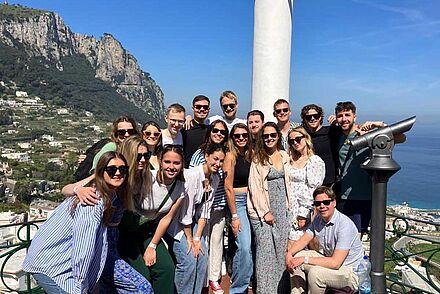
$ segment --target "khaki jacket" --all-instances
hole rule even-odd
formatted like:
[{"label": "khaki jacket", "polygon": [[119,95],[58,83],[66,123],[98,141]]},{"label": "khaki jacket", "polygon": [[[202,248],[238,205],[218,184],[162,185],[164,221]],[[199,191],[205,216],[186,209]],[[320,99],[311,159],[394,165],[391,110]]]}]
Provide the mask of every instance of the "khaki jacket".
[{"label": "khaki jacket", "polygon": [[[247,207],[250,218],[264,221],[264,215],[268,213],[271,209],[269,199],[268,186],[267,177],[271,167],[270,165],[263,165],[259,163],[252,162],[250,169],[248,190]],[[283,162],[285,178],[285,185],[287,194],[286,201],[287,208],[291,210],[294,199],[292,199],[292,194],[289,174],[290,164],[290,158],[286,151],[280,151]]]}]

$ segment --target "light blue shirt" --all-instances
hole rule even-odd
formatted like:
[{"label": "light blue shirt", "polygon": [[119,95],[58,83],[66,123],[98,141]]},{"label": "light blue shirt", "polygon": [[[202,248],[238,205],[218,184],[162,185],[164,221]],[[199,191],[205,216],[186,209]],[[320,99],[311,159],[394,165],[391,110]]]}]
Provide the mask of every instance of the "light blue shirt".
[{"label": "light blue shirt", "polygon": [[[87,293],[91,291],[101,276],[107,256],[108,249],[107,236],[107,229],[102,222],[104,207],[102,199],[95,206],[85,206],[78,204],[73,212],[72,210],[73,197],[69,197],[57,207],[49,219],[40,228],[33,239],[23,264],[23,270],[32,273],[40,273],[48,276],[67,293]],[[120,199],[114,194],[112,204],[115,209],[111,223],[118,224],[122,216],[123,208]]]},{"label": "light blue shirt", "polygon": [[336,249],[343,250],[348,250],[349,252],[342,265],[353,267],[352,268],[356,269],[364,255],[364,251],[359,237],[357,228],[351,219],[337,210],[336,208],[330,222],[326,222],[319,213],[314,219],[305,232],[317,238],[321,247],[324,251],[324,256],[331,257]]}]

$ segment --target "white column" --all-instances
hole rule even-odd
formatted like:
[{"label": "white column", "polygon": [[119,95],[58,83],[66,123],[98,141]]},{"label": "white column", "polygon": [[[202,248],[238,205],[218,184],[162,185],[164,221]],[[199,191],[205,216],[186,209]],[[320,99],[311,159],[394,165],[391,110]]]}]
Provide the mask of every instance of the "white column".
[{"label": "white column", "polygon": [[254,17],[253,70],[252,93],[252,109],[258,109],[262,111],[266,117],[266,121],[274,121],[273,112],[273,105],[276,100],[281,98],[289,100],[290,70],[291,44],[293,8],[293,0],[255,0]]}]

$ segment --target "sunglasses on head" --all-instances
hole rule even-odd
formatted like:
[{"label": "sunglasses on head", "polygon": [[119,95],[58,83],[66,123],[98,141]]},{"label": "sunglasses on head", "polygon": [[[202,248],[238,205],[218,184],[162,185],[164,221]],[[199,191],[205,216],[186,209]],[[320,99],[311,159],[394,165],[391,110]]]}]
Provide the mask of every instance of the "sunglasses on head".
[{"label": "sunglasses on head", "polygon": [[124,165],[120,166],[116,166],[112,165],[110,166],[108,166],[104,169],[111,178],[115,177],[115,176],[118,170],[121,176],[125,176],[128,172],[128,167]]},{"label": "sunglasses on head", "polygon": [[245,139],[249,138],[248,137],[248,133],[235,133],[237,134],[233,134],[233,138],[236,139],[240,139],[241,137]]},{"label": "sunglasses on head", "polygon": [[133,129],[118,129],[116,132],[117,136],[120,137],[124,137],[126,133],[130,136],[135,134],[137,132]]},{"label": "sunglasses on head", "polygon": [[318,200],[313,201],[313,205],[316,207],[322,206],[320,205],[323,204],[326,206],[329,206],[330,204],[333,200],[329,199],[328,200],[316,201]]},{"label": "sunglasses on head", "polygon": [[222,107],[225,111],[226,110],[229,108],[232,109],[235,109],[236,105],[237,104],[223,104]]},{"label": "sunglasses on head", "polygon": [[144,131],[144,135],[147,137],[148,137],[152,136],[157,138],[158,137],[159,137],[161,133],[159,132]]},{"label": "sunglasses on head", "polygon": [[270,138],[275,139],[279,136],[278,135],[275,131],[275,133],[263,134],[262,136],[264,140],[266,140]]},{"label": "sunglasses on head", "polygon": [[149,152],[142,153],[138,153],[137,156],[137,160],[139,163],[142,159],[143,158],[146,160],[144,161],[149,161],[149,160],[151,157],[151,151],[147,151]]},{"label": "sunglasses on head", "polygon": [[228,132],[227,130],[222,130],[217,128],[213,128],[211,132],[211,133],[215,134],[219,134],[218,133],[224,136],[226,136]]},{"label": "sunglasses on head", "polygon": [[281,109],[275,109],[275,113],[277,114],[286,113],[289,111],[289,108],[283,108]]},{"label": "sunglasses on head", "polygon": [[307,121],[311,121],[313,119],[317,120],[321,118],[321,115],[317,113],[315,114],[306,115],[304,116]]},{"label": "sunglasses on head", "polygon": [[198,110],[203,110],[201,109],[205,110],[209,110],[209,105],[194,105],[193,107]]},{"label": "sunglasses on head", "polygon": [[295,144],[293,143],[299,144],[304,137],[305,136],[297,136],[299,137],[291,138],[288,140],[288,143],[291,145]]}]

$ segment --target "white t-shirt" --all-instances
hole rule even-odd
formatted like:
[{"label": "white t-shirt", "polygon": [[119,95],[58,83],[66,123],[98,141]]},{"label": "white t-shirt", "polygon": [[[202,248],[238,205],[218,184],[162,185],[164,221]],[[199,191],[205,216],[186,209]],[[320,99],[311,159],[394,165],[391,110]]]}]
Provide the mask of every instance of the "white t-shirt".
[{"label": "white t-shirt", "polygon": [[168,193],[168,189],[172,186],[170,185],[164,185],[159,183],[156,178],[157,170],[151,171],[152,175],[152,195],[145,198],[141,204],[140,210],[139,212],[144,216],[151,219],[155,219],[159,218],[165,214],[168,213],[172,206],[177,200],[186,196],[185,188],[185,184],[178,180],[176,184],[172,193],[166,202],[162,207],[158,213],[157,210],[160,206],[165,197]]},{"label": "white t-shirt", "polygon": [[233,120],[231,120],[219,115],[216,115],[211,117],[206,120],[207,124],[209,124],[216,120],[221,120],[225,122],[227,126],[229,131],[231,131],[232,128],[235,124],[240,123],[247,124],[247,122],[246,120],[235,117]]},{"label": "white t-shirt", "polygon": [[179,132],[175,138],[173,138],[170,136],[168,136],[168,131],[162,130],[162,145],[164,146],[169,144],[178,145],[183,145],[183,139],[182,134],[179,130]]}]

